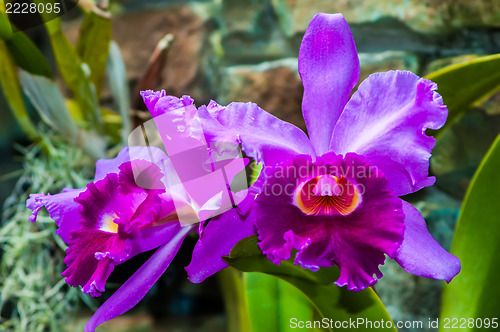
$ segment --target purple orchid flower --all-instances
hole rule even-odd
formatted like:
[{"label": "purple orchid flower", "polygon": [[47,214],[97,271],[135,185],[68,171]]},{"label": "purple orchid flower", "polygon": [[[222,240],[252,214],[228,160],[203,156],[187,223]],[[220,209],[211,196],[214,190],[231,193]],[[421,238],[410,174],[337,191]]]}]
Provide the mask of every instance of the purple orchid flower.
[{"label": "purple orchid flower", "polygon": [[299,54],[299,71],[304,87],[302,108],[309,136],[296,127],[273,116],[251,103],[233,103],[215,112],[202,114],[205,134],[229,138],[241,142],[244,153],[265,165],[259,181],[261,191],[251,212],[257,227],[260,248],[267,257],[276,264],[291,257],[292,250],[296,248],[295,264],[314,271],[322,267],[339,266],[340,276],[335,284],[356,292],[372,285],[382,276],[378,266],[384,263],[386,255],[396,260],[407,272],[425,277],[450,281],[460,270],[460,261],[441,247],[428,231],[424,219],[412,205],[398,198],[433,184],[436,179],[428,176],[429,159],[436,140],[425,134],[425,129],[438,129],[445,123],[447,111],[434,83],[406,71],[393,71],[370,75],[349,98],[359,79],[359,62],[354,41],[348,25],[341,14],[318,14],[312,20],[303,38]]},{"label": "purple orchid flower", "polygon": [[[231,248],[241,239],[255,233],[254,226],[246,217],[253,200],[249,198],[239,200],[238,210],[232,209],[218,214],[220,199],[204,206],[198,206],[185,191],[168,188],[168,177],[175,173],[172,163],[162,150],[152,147],[132,147],[123,149],[115,159],[97,161],[95,179],[83,189],[65,189],[62,193],[54,195],[31,194],[26,206],[34,211],[29,221],[35,222],[40,209],[45,206],[58,227],[57,234],[69,245],[64,262],[68,267],[62,274],[71,286],[82,286],[82,292],[98,297],[105,289],[105,283],[115,266],[140,253],[160,247],[149,260],[100,307],[86,325],[85,332],[92,331],[100,324],[126,312],[138,303],[169,266],[188,233],[194,229],[201,234],[193,252],[192,261],[187,268],[189,278],[194,282],[199,282],[228,266],[220,257],[228,254]],[[199,229],[193,225],[180,224],[179,219],[200,221],[200,215],[215,216],[207,223],[200,223]],[[165,111],[175,111],[174,107]]]}]

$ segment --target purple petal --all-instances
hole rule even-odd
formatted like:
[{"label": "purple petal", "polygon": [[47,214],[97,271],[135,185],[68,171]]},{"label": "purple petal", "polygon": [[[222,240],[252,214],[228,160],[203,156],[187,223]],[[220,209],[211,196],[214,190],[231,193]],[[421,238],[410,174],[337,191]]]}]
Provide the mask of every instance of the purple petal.
[{"label": "purple petal", "polygon": [[96,162],[96,169],[94,181],[102,180],[107,174],[114,173],[119,173],[119,166],[126,162],[138,159],[146,160],[159,166],[163,164],[161,163],[168,158],[162,150],[151,146],[146,147],[138,146],[126,147],[121,150],[116,158],[110,159],[101,159]]},{"label": "purple petal", "polygon": [[307,126],[309,136],[317,154],[320,155],[329,150],[329,145],[334,126],[348,100],[352,90],[359,80],[359,62],[355,45],[349,26],[341,14],[326,14],[320,13],[315,16],[310,23],[302,41],[299,53],[298,68],[304,88],[304,94],[302,104],[303,115]]},{"label": "purple petal", "polygon": [[456,257],[445,250],[433,237],[428,230],[425,221],[418,210],[409,203],[402,201],[405,215],[405,224],[406,226],[403,243],[396,253],[395,260],[408,272],[420,276],[435,279],[445,280],[449,283],[460,271],[461,267],[460,260]]},{"label": "purple petal", "polygon": [[145,90],[147,91],[141,91],[140,94],[143,98],[143,100],[146,106],[149,110],[154,110],[154,108],[158,100],[166,96],[166,94],[165,90],[157,91],[149,90]]},{"label": "purple petal", "polygon": [[238,241],[255,233],[254,223],[248,216],[249,209],[253,202],[253,198],[248,197],[236,207],[210,220],[204,230],[194,249],[191,263],[186,268],[190,282],[199,283],[203,281],[208,277],[228,266],[221,258],[221,256],[228,255],[230,251]]},{"label": "purple petal", "polygon": [[164,239],[167,243],[158,249],[153,256],[120,287],[95,313],[88,322],[85,327],[85,332],[94,332],[97,326],[126,312],[135,306],[146,294],[153,285],[165,271],[178,251],[185,237],[193,228],[193,226],[187,226],[180,229],[178,233],[174,235],[169,239]]},{"label": "purple petal", "polygon": [[[295,263],[314,271],[321,267],[330,267],[335,264],[339,266],[341,273],[335,284],[342,286],[346,285],[349,290],[361,290],[375,283],[378,279],[372,276],[382,277],[377,265],[384,264],[385,255],[393,256],[403,240],[404,224],[400,200],[389,190],[387,181],[380,170],[368,164],[362,156],[351,153],[344,157],[330,153],[320,156],[313,164],[310,157],[300,156],[275,168],[266,169],[267,183],[256,200],[255,213],[257,231],[259,236],[261,250],[274,263],[279,264],[281,260],[290,258],[292,249],[298,249]],[[294,205],[293,199],[295,191],[303,183],[324,174],[328,174],[338,177],[342,175],[351,183],[355,184],[362,194],[362,202],[354,211],[347,215],[334,214],[330,215],[307,215]]]},{"label": "purple petal", "polygon": [[[150,250],[151,246],[162,244],[161,239],[148,232],[141,232],[140,229],[157,224],[159,219],[164,217],[160,215],[162,204],[162,200],[159,195],[163,192],[159,190],[148,190],[138,186],[133,169],[141,169],[142,182],[149,184],[145,187],[150,187],[152,182],[160,182],[163,176],[156,165],[143,160],[135,160],[131,162],[126,162],[119,166],[120,174],[108,173],[104,179],[89,183],[86,190],[79,195],[75,200],[79,205],[80,223],[79,228],[70,232],[70,242],[64,262],[69,267],[61,274],[66,278],[66,282],[72,286],[82,286],[82,291],[93,296],[99,296],[105,289],[106,280],[116,265],[120,264],[144,249]],[[151,241],[150,245],[144,248],[142,236],[147,236]]]},{"label": "purple petal", "polygon": [[435,139],[425,134],[426,128],[437,129],[444,125],[447,115],[447,109],[443,104],[441,96],[436,92],[437,85],[431,81],[418,77],[410,72],[398,71],[392,71],[385,73],[377,73],[369,76],[359,87],[350,100],[336,125],[332,139],[331,148],[335,153],[344,154],[348,152],[353,152],[365,156],[370,163],[378,167],[383,171],[389,182],[391,190],[399,196],[414,192],[426,186],[432,185],[435,181],[434,177],[428,177],[429,159],[431,155],[431,151],[435,144]]},{"label": "purple petal", "polygon": [[144,102],[152,116],[155,117],[165,113],[171,109],[179,109],[184,107],[193,105],[193,99],[190,97],[185,95],[180,98],[173,96],[167,95],[164,90],[158,91],[147,90],[140,92]]},{"label": "purple petal", "polygon": [[81,286],[83,292],[92,296],[100,296],[105,289],[105,283],[110,274],[113,270],[115,265],[119,264],[129,258],[131,248],[129,240],[117,234],[90,229],[77,229],[71,233],[71,243],[69,247],[66,251],[66,255],[64,262],[68,267],[62,274],[68,284],[74,287]]},{"label": "purple petal", "polygon": [[[219,111],[219,115],[217,119],[224,129],[214,130],[216,134],[226,131],[238,133],[242,144],[242,149],[248,156],[252,157],[258,162],[263,162],[267,165],[274,165],[299,154],[314,155],[314,150],[309,140],[303,131],[291,124],[283,121],[263,110],[253,103],[232,103],[224,109]],[[204,125],[204,130],[208,130]]]},{"label": "purple petal", "polygon": [[143,252],[151,250],[156,248],[164,244],[171,238],[180,231],[181,227],[182,228],[178,222],[170,222],[165,224],[157,226],[152,227],[148,227],[140,230],[140,236],[139,236],[131,241],[132,248],[131,249],[131,257]]},{"label": "purple petal", "polygon": [[27,201],[27,207],[33,211],[32,217],[31,215],[29,219],[31,222],[35,222],[39,211],[43,206],[45,206],[51,218],[55,221],[58,228],[56,232],[67,244],[70,243],[70,232],[75,229],[79,228],[80,218],[78,211],[79,204],[73,200],[87,188],[82,189],[69,190],[55,195],[31,194],[29,199]]}]

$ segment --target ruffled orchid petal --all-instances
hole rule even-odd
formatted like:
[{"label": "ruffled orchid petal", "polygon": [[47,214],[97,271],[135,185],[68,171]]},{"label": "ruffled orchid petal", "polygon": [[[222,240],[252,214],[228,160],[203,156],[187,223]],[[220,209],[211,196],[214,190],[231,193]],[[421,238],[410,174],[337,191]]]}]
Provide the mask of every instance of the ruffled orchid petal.
[{"label": "ruffled orchid petal", "polygon": [[140,94],[143,98],[144,103],[152,115],[154,117],[158,116],[167,112],[171,109],[179,109],[184,107],[193,105],[193,99],[188,96],[184,96],[181,98],[176,97],[167,95],[164,90],[158,91],[147,90],[145,91],[141,91]]},{"label": "ruffled orchid petal", "polygon": [[[256,200],[255,215],[260,248],[272,262],[278,264],[284,259],[289,259],[292,249],[298,250],[294,263],[315,271],[322,267],[330,267],[335,264],[339,266],[341,273],[339,278],[335,283],[340,286],[346,286],[350,290],[358,291],[372,285],[382,276],[378,266],[384,263],[385,254],[392,258],[403,240],[404,226],[404,215],[402,211],[401,202],[389,189],[387,180],[379,169],[368,164],[362,156],[350,153],[343,157],[332,153],[318,157],[314,163],[310,157],[300,156],[278,167],[266,169],[267,183]],[[362,198],[362,203],[347,215],[336,213],[316,215],[309,215],[293,204],[294,193],[302,184],[326,174],[347,179],[349,183],[355,184]]]},{"label": "ruffled orchid petal", "polygon": [[130,242],[127,238],[118,236],[114,233],[109,232],[97,231],[90,229],[79,229],[71,232],[72,241],[66,252],[65,263],[68,267],[62,274],[68,284],[74,287],[81,285],[83,292],[94,296],[100,296],[105,289],[105,282],[109,275],[113,271],[114,266],[130,258],[130,252],[131,246]]},{"label": "ruffled orchid petal", "polygon": [[438,129],[445,123],[447,115],[447,108],[443,104],[441,96],[436,92],[437,85],[430,81],[419,77],[410,72],[400,71],[391,71],[386,73],[377,73],[370,76],[361,84],[350,100],[335,127],[331,144],[331,148],[335,153],[342,154],[353,152],[365,156],[370,163],[380,168],[389,180],[390,188],[395,194],[399,196],[411,193],[434,183],[434,177],[428,177],[429,159],[431,155],[431,151],[435,144],[435,139],[425,134],[426,129]]},{"label": "ruffled orchid petal", "polygon": [[302,110],[310,138],[317,154],[320,155],[328,151],[333,129],[348,100],[352,90],[358,81],[360,70],[356,47],[349,27],[342,14],[326,14],[320,13],[313,18],[308,27],[302,41],[299,53],[298,68],[304,88],[304,93],[302,103]]},{"label": "ruffled orchid petal", "polygon": [[154,284],[166,270],[177,253],[184,239],[194,226],[187,226],[179,229],[177,233],[171,234],[170,238],[165,237],[165,244],[161,247],[149,258],[147,262],[143,265],[97,310],[85,326],[84,332],[94,332],[97,326],[126,312],[135,306],[146,294]]},{"label": "ruffled orchid petal", "polygon": [[70,243],[70,232],[79,227],[80,220],[81,218],[78,212],[78,206],[80,205],[73,200],[86,189],[82,189],[67,190],[57,195],[31,194],[27,202],[27,207],[33,211],[33,212],[29,219],[31,222],[35,222],[39,211],[44,206],[45,206],[51,218],[55,221],[58,227],[56,234],[60,236],[65,243]]},{"label": "ruffled orchid petal", "polygon": [[294,156],[301,154],[314,155],[314,150],[309,140],[303,131],[291,124],[283,121],[263,110],[253,103],[240,103],[236,102],[219,111],[217,119],[221,126],[217,127],[209,128],[209,121],[203,123],[204,132],[230,137],[227,132],[237,133],[239,141],[241,141],[243,151],[258,162],[263,162],[267,165],[275,165]]},{"label": "ruffled orchid petal", "polygon": [[[167,218],[171,211],[163,209],[165,215],[161,215],[163,203],[160,195],[164,191],[145,189],[151,187],[159,187],[152,182],[161,182],[163,176],[158,167],[144,160],[136,160],[119,165],[120,173],[109,173],[104,179],[89,183],[86,190],[73,200],[80,205],[78,211],[81,217],[79,228],[71,231],[69,246],[64,262],[69,267],[61,274],[66,278],[66,282],[72,286],[82,286],[82,291],[93,296],[100,296],[104,290],[106,280],[116,265],[120,264],[140,252],[139,249],[147,250],[162,244],[160,237],[141,230],[160,224],[159,220]],[[144,245],[146,235],[151,241],[148,247]],[[133,170],[140,170],[138,178]],[[136,184],[142,183],[143,187]]]},{"label": "ruffled orchid petal", "polygon": [[222,256],[229,255],[230,251],[237,242],[246,237],[255,234],[255,228],[253,220],[249,218],[249,210],[254,201],[252,197],[248,197],[236,207],[210,220],[207,225],[203,228],[203,232],[194,249],[191,262],[186,268],[190,282],[199,283],[205,280],[205,279],[228,266],[222,259]]},{"label": "ruffled orchid petal", "polygon": [[166,96],[166,94],[165,90],[157,91],[149,90],[145,90],[147,91],[141,91],[140,94],[147,108],[151,110],[154,110],[154,108],[159,99],[160,99]]},{"label": "ruffled orchid petal", "polygon": [[395,256],[395,260],[408,272],[420,276],[435,279],[445,280],[449,283],[460,271],[461,267],[460,260],[455,256],[447,252],[433,237],[428,230],[424,219],[418,210],[409,203],[402,201],[406,227],[403,242]]}]

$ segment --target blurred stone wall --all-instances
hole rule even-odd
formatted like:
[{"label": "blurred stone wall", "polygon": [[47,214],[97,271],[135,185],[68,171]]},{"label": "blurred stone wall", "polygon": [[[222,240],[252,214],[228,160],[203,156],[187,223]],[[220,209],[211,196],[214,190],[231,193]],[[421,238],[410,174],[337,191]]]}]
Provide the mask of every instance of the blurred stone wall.
[{"label": "blurred stone wall", "polygon": [[199,105],[213,99],[223,104],[233,101],[254,101],[263,108],[304,128],[300,110],[302,87],[297,74],[297,56],[301,38],[311,18],[318,12],[343,13],[350,25],[360,54],[362,80],[371,73],[393,69],[405,69],[421,75],[450,63],[473,57],[468,54],[486,54],[500,52],[500,1],[494,0],[257,0],[153,1],[124,0],[113,3],[114,19],[114,37],[122,48],[132,84],[137,81],[159,39],[166,33],[172,33],[175,38],[158,86],[153,88],[163,88],[173,95],[190,94]]}]

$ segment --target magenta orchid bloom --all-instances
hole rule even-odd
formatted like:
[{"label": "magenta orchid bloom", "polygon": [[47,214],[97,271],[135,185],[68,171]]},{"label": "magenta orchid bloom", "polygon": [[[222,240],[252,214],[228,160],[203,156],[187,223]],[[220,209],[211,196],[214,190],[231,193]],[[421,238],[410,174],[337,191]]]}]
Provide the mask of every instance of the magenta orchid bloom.
[{"label": "magenta orchid bloom", "polygon": [[175,172],[169,159],[162,150],[152,147],[132,147],[123,149],[115,159],[97,161],[95,179],[83,189],[65,189],[62,193],[54,195],[31,194],[26,206],[34,211],[29,221],[35,222],[40,209],[45,206],[58,227],[57,234],[69,245],[64,262],[68,267],[62,274],[71,286],[82,286],[82,292],[98,297],[105,289],[105,283],[115,266],[140,253],[160,247],[149,260],[100,307],[86,325],[85,332],[92,331],[100,324],[126,312],[137,304],[166,270],[189,232],[195,230],[202,234],[193,252],[192,262],[187,268],[189,278],[194,282],[199,282],[228,266],[220,257],[228,254],[231,248],[241,239],[255,233],[254,225],[245,219],[252,199],[243,199],[237,209],[231,209],[196,227],[192,225],[183,225],[179,222],[180,216],[196,218],[203,214],[210,215],[216,210],[212,204],[204,210],[193,203],[185,192],[177,192],[167,187],[167,175]]},{"label": "magenta orchid bloom", "polygon": [[233,103],[215,113],[204,115],[205,133],[227,137],[232,133],[239,134],[233,138],[242,143],[243,152],[265,165],[260,181],[261,189],[252,212],[258,232],[260,249],[275,264],[290,258],[293,249],[297,250],[294,263],[314,271],[322,267],[338,266],[341,274],[335,284],[354,291],[359,291],[374,284],[382,275],[378,266],[384,263],[386,255],[394,259],[409,273],[425,277],[450,281],[460,270],[460,261],[441,247],[428,231],[424,219],[412,205],[398,198],[433,184],[436,179],[428,176],[429,159],[436,140],[425,134],[425,129],[438,129],[445,123],[447,111],[434,83],[406,71],[392,71],[370,75],[349,98],[359,79],[359,62],[354,41],[347,23],[341,14],[318,14],[312,20],[304,36],[299,53],[298,68],[304,87],[302,108],[309,136],[296,127],[273,116],[251,103]]}]

